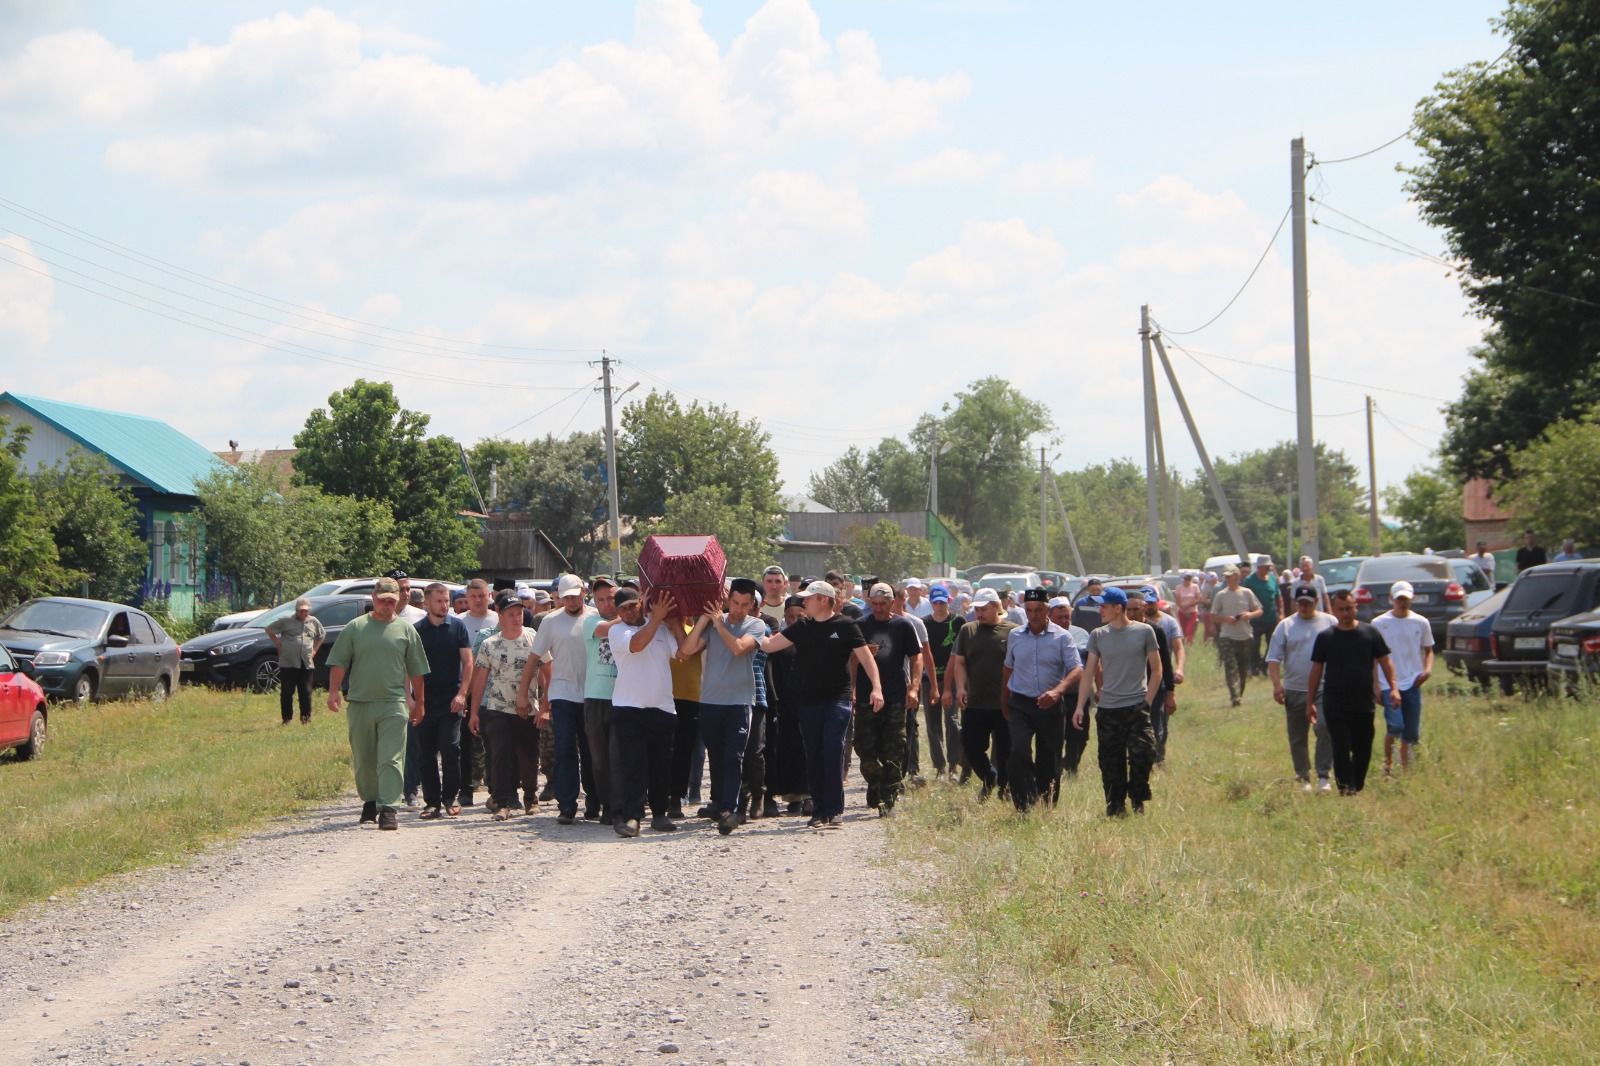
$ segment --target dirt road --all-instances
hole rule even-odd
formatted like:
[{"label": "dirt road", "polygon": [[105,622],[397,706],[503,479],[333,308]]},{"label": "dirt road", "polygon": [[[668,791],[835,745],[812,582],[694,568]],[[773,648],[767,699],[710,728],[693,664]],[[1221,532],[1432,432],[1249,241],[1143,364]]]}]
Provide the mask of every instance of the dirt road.
[{"label": "dirt road", "polygon": [[479,812],[427,824],[403,814],[399,833],[357,826],[353,801],[315,810],[175,868],[144,874],[13,919],[0,930],[0,1063],[360,1064],[631,1063],[905,1063],[962,1061],[967,1019],[907,940],[925,920],[892,883],[908,873],[883,861],[883,826],[853,799],[852,815],[844,831],[809,832],[798,817],[754,822],[723,839],[707,821],[625,842],[594,822],[560,827],[551,813],[496,824]]}]

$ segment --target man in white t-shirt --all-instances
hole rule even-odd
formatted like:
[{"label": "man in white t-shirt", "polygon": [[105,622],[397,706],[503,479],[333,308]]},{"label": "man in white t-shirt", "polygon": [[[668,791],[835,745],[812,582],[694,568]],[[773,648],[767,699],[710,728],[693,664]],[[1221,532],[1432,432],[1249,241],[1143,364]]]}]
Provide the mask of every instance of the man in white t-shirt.
[{"label": "man in white t-shirt", "polygon": [[1496,570],[1496,557],[1487,550],[1486,542],[1481,540],[1476,543],[1477,553],[1469,557],[1483,572],[1492,586],[1495,582]]},{"label": "man in white t-shirt", "polygon": [[608,638],[617,673],[611,709],[613,794],[617,800],[615,830],[622,837],[637,837],[647,797],[652,814],[651,829],[667,833],[678,828],[666,815],[671,803],[670,762],[676,722],[671,663],[683,640],[683,626],[667,622],[677,608],[670,592],[654,596],[646,619],[643,602],[637,589],[618,589],[615,599],[619,620],[596,627],[595,634]]},{"label": "man in white t-shirt", "polygon": [[932,606],[926,595],[926,586],[919,578],[909,578],[904,582],[905,613],[921,619],[925,619],[932,616]]},{"label": "man in white t-shirt", "polygon": [[[1431,622],[1410,610],[1415,591],[1409,582],[1396,581],[1390,591],[1392,609],[1372,621],[1390,648],[1396,688],[1399,694],[1398,706],[1385,695],[1386,738],[1384,776],[1391,775],[1394,741],[1400,739],[1402,771],[1408,767],[1413,747],[1420,742],[1420,722],[1422,707],[1422,686],[1432,674],[1434,641]],[[1386,678],[1380,677],[1380,684],[1386,695],[1389,688]]]},{"label": "man in white t-shirt", "polygon": [[519,701],[529,701],[529,690],[543,662],[548,664],[548,676],[543,690],[538,716],[539,728],[553,731],[553,772],[550,776],[560,824],[569,825],[576,821],[580,779],[585,785],[584,793],[592,811],[600,807],[584,730],[584,695],[587,651],[582,622],[596,611],[584,603],[584,581],[575,574],[563,574],[558,581],[557,596],[562,609],[545,614],[534,640],[535,659],[529,661],[520,684]]}]

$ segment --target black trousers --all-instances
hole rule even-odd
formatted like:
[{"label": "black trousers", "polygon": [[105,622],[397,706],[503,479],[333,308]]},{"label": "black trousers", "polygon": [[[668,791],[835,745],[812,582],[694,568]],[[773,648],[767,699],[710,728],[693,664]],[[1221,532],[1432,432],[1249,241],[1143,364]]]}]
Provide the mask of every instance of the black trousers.
[{"label": "black trousers", "polygon": [[[678,805],[690,792],[691,765],[697,745],[700,741],[699,726],[700,703],[694,701],[674,699],[676,711],[669,763],[670,774],[669,789],[673,804]],[[695,782],[698,791],[699,782]]]},{"label": "black trousers", "polygon": [[[503,807],[527,806],[536,802],[538,793],[539,731],[532,717],[523,718],[515,714],[489,710],[480,710],[480,728],[488,739],[487,749],[490,760],[488,779],[489,792],[496,805]],[[523,801],[518,801],[519,784]]]},{"label": "black trousers", "polygon": [[612,794],[616,797],[615,817],[620,820],[643,821],[646,801],[655,816],[665,816],[669,806],[679,801],[672,793],[670,774],[677,716],[663,709],[614,706],[610,709]]},{"label": "black trousers", "polygon": [[758,808],[766,789],[768,777],[767,757],[766,753],[769,721],[769,708],[757,705],[752,707],[748,737],[742,768],[743,778],[740,796],[740,809],[746,809],[747,805]]},{"label": "black trousers", "polygon": [[463,718],[451,711],[448,706],[442,709],[429,709],[416,729],[420,755],[419,764],[420,784],[426,806],[441,807],[455,802],[460,792],[461,751],[460,747]]},{"label": "black trousers", "polygon": [[311,717],[312,682],[314,669],[305,667],[289,667],[279,665],[279,690],[282,721],[286,723],[291,721],[293,716],[293,699],[298,693],[301,721],[309,721]]},{"label": "black trousers", "polygon": [[1091,726],[1095,710],[1092,700],[1086,704],[1084,722],[1082,729],[1077,728],[1072,722],[1078,695],[1075,688],[1064,697],[1063,702],[1070,709],[1064,715],[1064,752],[1061,767],[1066,774],[1076,776],[1079,770],[1081,759],[1090,738]]},{"label": "black trousers", "polygon": [[1121,814],[1129,800],[1140,806],[1150,799],[1149,777],[1154,762],[1155,740],[1148,708],[1142,703],[1131,707],[1111,708],[1102,706],[1095,712],[1099,739],[1098,755],[1108,814]]},{"label": "black trousers", "polygon": [[[1000,710],[969,707],[962,711],[961,736],[967,767],[980,782],[985,796],[997,786],[1004,794],[1008,783],[1010,748],[1010,736],[1008,727]],[[992,764],[989,756],[992,743],[994,758]]]},{"label": "black trousers", "polygon": [[1353,702],[1335,699],[1324,691],[1323,712],[1331,741],[1334,776],[1341,794],[1354,794],[1362,791],[1370,763],[1375,732],[1375,711],[1370,701]]},{"label": "black trousers", "polygon": [[1007,691],[1009,716],[1008,723],[1010,754],[1008,762],[1008,778],[1012,800],[1019,810],[1027,810],[1037,799],[1052,804],[1058,776],[1064,725],[1064,702],[1058,701],[1050,710],[1040,709],[1035,698]]}]

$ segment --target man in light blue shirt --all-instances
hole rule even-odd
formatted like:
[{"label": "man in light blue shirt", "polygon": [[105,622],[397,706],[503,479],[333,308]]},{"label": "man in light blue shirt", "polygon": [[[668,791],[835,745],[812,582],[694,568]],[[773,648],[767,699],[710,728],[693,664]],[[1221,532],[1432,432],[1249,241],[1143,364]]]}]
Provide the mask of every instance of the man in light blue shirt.
[{"label": "man in light blue shirt", "polygon": [[1011,743],[1008,777],[1012,798],[1018,809],[1024,812],[1040,796],[1048,803],[1053,796],[1063,744],[1066,708],[1061,699],[1083,674],[1077,646],[1068,631],[1048,619],[1048,590],[1034,587],[1023,594],[1027,624],[1008,633],[1002,680],[1004,711]]},{"label": "man in light blue shirt", "polygon": [[1295,613],[1277,624],[1271,635],[1266,660],[1275,700],[1285,708],[1285,720],[1292,762],[1302,790],[1311,793],[1310,774],[1312,763],[1308,755],[1308,732],[1311,728],[1307,713],[1307,703],[1313,699],[1317,702],[1315,754],[1315,766],[1322,792],[1331,793],[1332,754],[1331,739],[1321,711],[1321,693],[1308,694],[1312,648],[1318,635],[1337,624],[1333,616],[1318,611],[1319,591],[1314,585],[1302,584],[1294,589]]}]

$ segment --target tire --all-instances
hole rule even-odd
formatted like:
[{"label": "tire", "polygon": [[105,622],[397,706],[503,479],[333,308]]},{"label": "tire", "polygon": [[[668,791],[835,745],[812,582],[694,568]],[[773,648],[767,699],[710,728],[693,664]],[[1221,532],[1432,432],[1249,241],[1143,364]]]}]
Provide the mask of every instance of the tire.
[{"label": "tire", "polygon": [[45,716],[42,710],[36,708],[32,716],[28,741],[17,746],[15,750],[17,758],[24,761],[35,759],[39,756],[45,744],[47,733],[47,725]]},{"label": "tire", "polygon": [[171,681],[164,675],[157,678],[156,683],[151,693],[151,701],[158,704],[164,704],[170,695]]},{"label": "tire", "polygon": [[1499,684],[1500,690],[1503,695],[1509,696],[1514,694],[1516,690],[1516,686],[1514,678],[1508,675],[1499,675]]},{"label": "tire", "polygon": [[250,669],[250,690],[256,693],[269,693],[277,691],[279,687],[279,663],[275,657],[269,655],[257,659]]},{"label": "tire", "polygon": [[81,704],[92,702],[96,699],[98,690],[98,679],[92,670],[85,670],[80,675],[74,686],[72,698],[74,702]]}]

